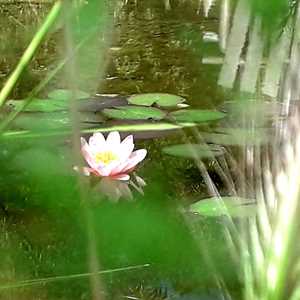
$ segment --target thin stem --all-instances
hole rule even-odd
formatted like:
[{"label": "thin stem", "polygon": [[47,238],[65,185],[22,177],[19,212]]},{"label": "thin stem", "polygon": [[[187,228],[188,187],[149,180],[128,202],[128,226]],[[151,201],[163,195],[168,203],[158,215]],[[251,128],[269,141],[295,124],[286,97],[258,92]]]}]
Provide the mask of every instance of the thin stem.
[{"label": "thin stem", "polygon": [[81,279],[97,275],[111,274],[111,273],[128,271],[133,270],[149,267],[150,267],[150,264],[144,264],[140,265],[137,265],[125,267],[120,267],[120,268],[104,270],[93,272],[84,273],[76,274],[65,275],[49,277],[21,281],[16,283],[4,285],[0,286],[0,290],[16,288],[19,288],[27,286],[37,285],[44,284],[52,282],[67,280]]},{"label": "thin stem", "polygon": [[[30,104],[32,100],[39,92],[43,90],[43,89],[57,74],[65,65],[72,57],[68,56],[59,63],[56,68],[49,73],[46,78],[43,79],[29,94],[24,100],[24,102],[4,119],[0,124],[0,133],[2,133],[7,127],[18,115],[21,112]],[[89,36],[78,44],[74,51],[74,56],[80,48],[88,41]]]},{"label": "thin stem", "polygon": [[62,7],[62,1],[58,0],[53,6],[46,19],[35,35],[19,61],[15,69],[6,82],[0,92],[0,108],[3,106],[8,96],[11,92],[21,75],[24,70],[29,63],[37,49],[41,43],[43,39],[55,22],[60,14]]}]

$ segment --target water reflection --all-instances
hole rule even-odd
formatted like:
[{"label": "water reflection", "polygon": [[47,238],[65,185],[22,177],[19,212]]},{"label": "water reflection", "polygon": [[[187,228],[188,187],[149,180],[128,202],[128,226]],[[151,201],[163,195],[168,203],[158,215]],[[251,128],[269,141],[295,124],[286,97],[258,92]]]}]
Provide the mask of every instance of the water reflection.
[{"label": "water reflection", "polygon": [[133,194],[134,190],[143,195],[144,194],[143,189],[146,185],[146,183],[143,178],[134,173],[129,181],[122,181],[118,180],[108,177],[104,177],[94,183],[93,190],[97,193],[101,193],[102,196],[113,202],[117,202],[122,199],[133,201],[134,199]]}]

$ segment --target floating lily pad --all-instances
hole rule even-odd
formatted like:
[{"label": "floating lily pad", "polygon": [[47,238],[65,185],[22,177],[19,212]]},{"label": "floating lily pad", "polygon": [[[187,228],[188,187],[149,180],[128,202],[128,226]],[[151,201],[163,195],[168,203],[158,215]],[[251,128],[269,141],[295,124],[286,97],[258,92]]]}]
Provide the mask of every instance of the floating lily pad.
[{"label": "floating lily pad", "polygon": [[80,112],[79,115],[80,121],[86,123],[102,123],[104,122],[104,118],[103,117],[100,113],[92,112]]},{"label": "floating lily pad", "polygon": [[220,198],[216,197],[204,199],[190,205],[190,211],[204,216],[215,217],[223,216],[240,217],[248,217],[255,216],[257,208],[256,204],[254,200],[250,200],[237,197],[224,197]]},{"label": "floating lily pad", "polygon": [[221,112],[212,110],[189,109],[188,109],[186,110],[180,110],[170,113],[169,115],[177,121],[181,121],[200,122],[205,122],[217,120],[221,119],[225,117],[225,114]]},{"label": "floating lily pad", "polygon": [[[39,112],[31,113],[32,112],[19,114],[13,123],[16,127],[29,130],[50,130],[67,128],[71,128],[71,120],[68,111],[59,112],[43,113]],[[79,114],[79,119],[81,123],[85,123],[83,125],[84,128],[88,128],[92,127],[96,123],[103,123],[104,119],[100,114],[93,113],[89,113],[85,112]]]},{"label": "floating lily pad", "polygon": [[20,127],[21,128],[35,131],[40,130],[49,130],[67,128],[71,127],[71,123],[68,112],[56,112],[54,113],[23,113],[18,116],[13,122],[14,126]]},{"label": "floating lily pad", "polygon": [[170,155],[187,158],[197,159],[201,159],[208,158],[212,159],[217,156],[221,155],[224,153],[221,147],[215,146],[210,146],[203,144],[204,145],[196,144],[177,144],[179,145],[175,145],[164,147],[162,151]]},{"label": "floating lily pad", "polygon": [[251,130],[240,128],[218,128],[218,133],[201,133],[201,137],[207,142],[217,144],[230,146],[231,145],[259,145],[268,143],[271,139],[271,135],[269,131],[263,129],[255,130]]},{"label": "floating lily pad", "polygon": [[[60,100],[48,99],[33,98],[29,104],[21,111],[26,112],[51,112],[65,110],[68,108],[68,103],[64,101]],[[25,100],[9,100],[7,103],[8,106],[14,109],[18,109],[22,107],[24,104]]]},{"label": "floating lily pad", "polygon": [[137,120],[141,120],[152,119],[159,120],[163,118],[164,118],[165,114],[164,112],[156,108],[149,107],[129,106],[121,106],[123,107],[119,107],[111,109],[104,109],[103,112],[105,116],[116,119]]},{"label": "floating lily pad", "polygon": [[56,100],[68,101],[74,97],[76,98],[74,99],[84,99],[89,97],[90,95],[84,91],[76,90],[75,91],[63,89],[57,89],[52,91],[48,94],[48,98]]},{"label": "floating lily pad", "polygon": [[154,104],[155,103],[160,106],[163,107],[172,107],[185,101],[185,99],[179,96],[171,94],[165,93],[144,93],[146,94],[133,95],[128,98],[128,102],[135,105],[139,105],[150,106]]},{"label": "floating lily pad", "polygon": [[101,111],[106,108],[111,108],[120,106],[124,106],[128,105],[128,103],[124,96],[118,95],[114,96],[106,95],[97,95],[99,96],[92,97],[83,101],[79,100],[78,107],[79,111],[89,111],[94,112]]}]

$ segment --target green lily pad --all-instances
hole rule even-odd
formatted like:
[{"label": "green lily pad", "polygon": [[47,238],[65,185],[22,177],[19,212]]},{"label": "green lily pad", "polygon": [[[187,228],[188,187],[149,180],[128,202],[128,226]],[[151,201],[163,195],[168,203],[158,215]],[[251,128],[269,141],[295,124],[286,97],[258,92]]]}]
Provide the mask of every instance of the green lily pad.
[{"label": "green lily pad", "polygon": [[56,112],[54,113],[22,113],[14,120],[13,125],[24,129],[36,131],[39,130],[52,130],[57,129],[70,128],[71,124],[68,112]]},{"label": "green lily pad", "polygon": [[215,197],[204,199],[190,205],[190,211],[204,216],[215,217],[225,216],[236,217],[248,217],[255,216],[257,208],[257,206],[254,200],[247,199],[236,197],[220,197],[222,198]]},{"label": "green lily pad", "polygon": [[201,122],[205,122],[217,120],[221,119],[225,117],[225,114],[221,112],[212,110],[189,109],[188,109],[184,110],[180,110],[170,113],[169,115],[177,121]]},{"label": "green lily pad", "polygon": [[209,146],[205,144],[177,144],[179,145],[174,145],[165,147],[163,148],[163,152],[170,155],[180,157],[196,159],[201,159],[208,158],[212,159],[216,157],[217,156],[222,155],[224,152],[221,147],[215,146]]},{"label": "green lily pad", "polygon": [[105,109],[101,112],[108,117],[116,119],[137,120],[141,120],[152,119],[159,120],[165,117],[165,112],[162,111],[156,108],[149,107],[129,106],[122,106],[117,108],[109,109]]},{"label": "green lily pad", "polygon": [[[37,112],[31,113],[31,112],[19,114],[13,123],[16,127],[24,129],[36,131],[39,130],[48,130],[63,129],[63,128],[67,129],[71,127],[71,120],[68,111],[62,111],[60,112],[53,112],[49,113]],[[99,114],[92,113],[88,113],[79,113],[79,121],[85,124],[81,125],[85,128],[89,128],[96,123],[103,123],[104,121],[103,117]]]},{"label": "green lily pad", "polygon": [[185,99],[179,96],[171,94],[165,93],[147,93],[143,94],[133,95],[128,98],[128,102],[131,104],[138,105],[150,106],[154,104],[155,103],[160,106],[163,107],[172,107],[185,101]]},{"label": "green lily pad", "polygon": [[68,101],[74,97],[76,98],[74,99],[85,99],[89,97],[90,95],[84,91],[76,90],[75,91],[63,89],[57,89],[52,91],[48,94],[48,98],[56,100]]},{"label": "green lily pad", "polygon": [[[29,104],[21,111],[26,112],[52,112],[56,111],[67,110],[68,106],[67,102],[61,100],[33,98]],[[13,109],[17,109],[21,108],[24,104],[26,100],[8,100],[7,105]]]},{"label": "green lily pad", "polygon": [[232,146],[230,145],[258,145],[265,144],[269,142],[271,138],[270,132],[264,129],[259,129],[254,130],[239,128],[218,128],[218,133],[201,133],[201,137],[207,142],[216,144]]},{"label": "green lily pad", "polygon": [[90,112],[80,112],[79,115],[80,121],[86,123],[104,123],[104,118],[100,113]]}]

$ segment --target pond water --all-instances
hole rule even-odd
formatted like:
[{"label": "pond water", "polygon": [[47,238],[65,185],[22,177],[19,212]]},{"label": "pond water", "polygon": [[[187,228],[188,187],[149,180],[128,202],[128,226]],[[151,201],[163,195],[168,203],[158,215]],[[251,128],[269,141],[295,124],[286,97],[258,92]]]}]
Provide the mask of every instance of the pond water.
[{"label": "pond water", "polygon": [[[2,170],[0,192],[1,201],[0,242],[1,258],[0,299],[222,299],[221,293],[227,289],[239,296],[240,290],[238,276],[225,243],[222,220],[197,216],[183,211],[191,203],[207,197],[208,193],[203,177],[194,161],[183,157],[166,155],[162,150],[165,146],[197,141],[191,128],[184,131],[173,131],[171,135],[160,132],[134,133],[137,148],[145,148],[148,152],[147,157],[136,172],[147,184],[139,186],[140,181],[133,176],[135,186],[124,183],[106,183],[101,190],[99,182],[92,179],[79,184],[72,166],[71,138],[8,139],[2,142],[1,163]],[[206,19],[203,15],[203,10],[197,1],[125,1],[119,5],[111,34],[111,43],[105,57],[105,72],[100,68],[94,72],[78,74],[91,98],[98,94],[117,94],[114,99],[127,99],[131,94],[152,93],[169,93],[183,97],[192,109],[215,109],[231,96],[217,85],[220,66],[203,64],[202,57],[222,55],[216,42],[203,42],[204,32],[218,32],[219,6],[213,7]],[[50,4],[1,4],[0,12],[0,85],[4,84],[30,40],[35,30],[50,8]],[[23,99],[55,66],[61,57],[63,31],[58,25],[40,49],[20,79],[9,99]],[[67,88],[68,82],[66,74],[59,73],[42,91],[40,97],[44,97],[53,90]],[[99,195],[117,191],[128,197],[130,187],[133,197],[129,200],[122,196],[119,201],[99,200]],[[222,191],[223,186],[209,159],[203,161],[215,180],[217,187]],[[225,281],[219,283],[214,274],[221,274]],[[108,126],[120,124],[120,120],[107,123]],[[111,101],[106,95],[95,99]],[[29,114],[29,123],[35,116]],[[94,275],[100,270],[107,273]]]}]

